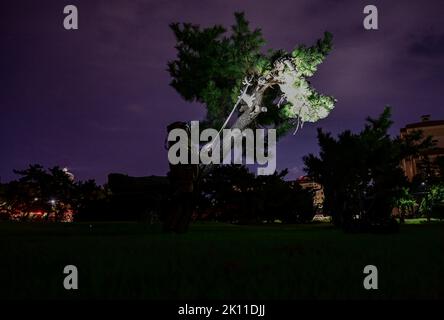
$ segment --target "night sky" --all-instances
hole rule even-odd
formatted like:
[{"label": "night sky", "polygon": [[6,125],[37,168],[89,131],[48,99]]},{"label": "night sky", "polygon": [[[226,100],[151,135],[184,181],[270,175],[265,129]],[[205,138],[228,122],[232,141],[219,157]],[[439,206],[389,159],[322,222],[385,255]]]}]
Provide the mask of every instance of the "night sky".
[{"label": "night sky", "polygon": [[[229,27],[233,22],[233,11],[244,11],[252,26],[261,28],[269,48],[290,50],[300,43],[312,44],[326,31],[333,33],[334,49],[311,80],[314,87],[321,93],[332,95],[338,99],[336,107],[328,118],[315,124],[307,124],[295,136],[289,135],[278,142],[277,159],[278,169],[289,168],[292,180],[303,173],[302,156],[317,151],[316,132],[317,126],[336,133],[346,129],[360,130],[367,115],[377,116],[387,104],[393,107],[395,124],[392,133],[397,134],[406,123],[417,121],[422,114],[431,114],[433,119],[444,119],[443,91],[444,59],[444,0],[377,1],[343,0],[202,0],[172,1],[122,0],[46,1],[2,0],[0,6],[1,57],[0,62],[0,175],[2,183],[13,178],[12,168],[25,168],[31,163],[66,166],[80,179],[93,178],[103,184],[109,172],[120,172],[138,176],[167,174],[168,164],[164,144],[166,124],[179,120],[202,120],[206,110],[202,105],[185,102],[169,85],[170,78],[166,68],[167,62],[175,58],[175,39],[168,26],[172,22],[190,22],[204,26],[219,24]],[[379,12],[379,31],[368,31],[363,28],[363,8],[368,4],[377,5]],[[69,4],[77,5],[79,12],[79,30],[68,31],[63,28],[63,7]]]}]

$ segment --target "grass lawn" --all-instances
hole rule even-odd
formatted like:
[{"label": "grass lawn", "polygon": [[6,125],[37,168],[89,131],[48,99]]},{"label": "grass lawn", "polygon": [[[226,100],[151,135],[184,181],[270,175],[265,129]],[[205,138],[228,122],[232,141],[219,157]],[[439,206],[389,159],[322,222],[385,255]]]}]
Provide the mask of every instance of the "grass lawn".
[{"label": "grass lawn", "polygon": [[[36,224],[0,223],[0,298],[85,298],[216,299],[232,298],[249,299],[353,299],[444,298],[444,223],[402,225],[400,234],[389,235],[345,234],[326,224],[310,225],[240,226],[211,223],[199,223],[192,226],[190,232],[184,235],[162,234],[157,226],[129,223],[71,224]],[[79,272],[79,290],[66,291],[63,287],[63,267],[69,264],[77,265]],[[377,266],[379,275],[379,290],[366,291],[363,287],[363,267],[370,264]]]}]

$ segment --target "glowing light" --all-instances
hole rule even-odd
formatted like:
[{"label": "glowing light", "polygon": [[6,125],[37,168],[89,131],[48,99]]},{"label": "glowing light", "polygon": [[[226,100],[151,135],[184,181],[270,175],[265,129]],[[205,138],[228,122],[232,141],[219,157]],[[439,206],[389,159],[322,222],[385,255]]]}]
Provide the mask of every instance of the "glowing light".
[{"label": "glowing light", "polygon": [[290,58],[284,58],[278,62],[279,64],[278,72],[274,79],[278,81],[279,87],[282,93],[280,104],[285,101],[287,104],[287,111],[286,115],[297,120],[299,124],[303,125],[304,122],[315,122],[328,116],[334,107],[335,98],[318,94],[309,84],[302,73],[298,72],[294,61]]}]

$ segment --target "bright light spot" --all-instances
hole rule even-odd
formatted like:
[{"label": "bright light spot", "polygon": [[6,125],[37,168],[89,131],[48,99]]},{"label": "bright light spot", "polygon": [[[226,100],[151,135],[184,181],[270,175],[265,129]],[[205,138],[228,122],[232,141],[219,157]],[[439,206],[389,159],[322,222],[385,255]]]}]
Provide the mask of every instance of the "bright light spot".
[{"label": "bright light spot", "polygon": [[290,117],[295,118],[302,122],[315,122],[326,117],[334,107],[334,99],[326,96],[316,95],[314,91],[309,84],[296,69],[290,60],[285,60],[285,68],[279,72],[276,78],[279,82],[279,86],[285,101],[291,104],[291,113]]}]

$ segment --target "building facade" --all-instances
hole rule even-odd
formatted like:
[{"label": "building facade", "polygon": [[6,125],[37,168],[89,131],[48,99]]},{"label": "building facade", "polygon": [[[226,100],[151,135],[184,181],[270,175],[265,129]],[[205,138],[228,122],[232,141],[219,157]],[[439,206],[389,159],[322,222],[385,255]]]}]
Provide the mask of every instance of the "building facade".
[{"label": "building facade", "polygon": [[420,122],[409,124],[402,128],[400,134],[401,138],[407,134],[418,130],[422,131],[424,137],[431,136],[436,141],[436,145],[417,157],[411,157],[407,158],[402,161],[402,167],[406,176],[410,181],[421,172],[421,168],[423,168],[426,161],[431,165],[431,169],[433,170],[433,164],[437,157],[444,157],[444,120],[431,120],[429,115],[423,115]]},{"label": "building facade", "polygon": [[302,176],[298,178],[297,178],[296,182],[304,189],[309,190],[313,192],[313,204],[316,209],[316,211],[322,211],[324,201],[324,197],[323,186],[320,184],[311,179],[307,176]]}]

